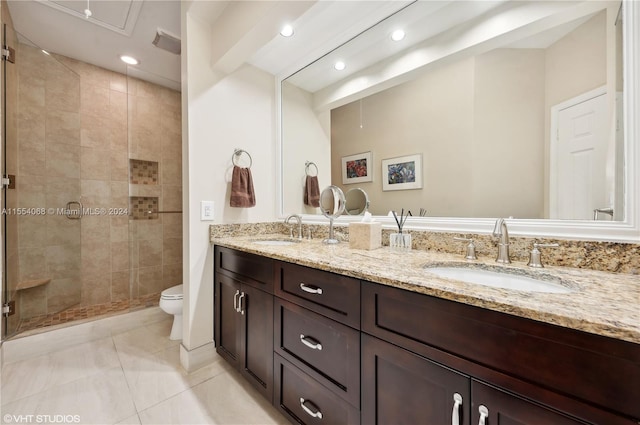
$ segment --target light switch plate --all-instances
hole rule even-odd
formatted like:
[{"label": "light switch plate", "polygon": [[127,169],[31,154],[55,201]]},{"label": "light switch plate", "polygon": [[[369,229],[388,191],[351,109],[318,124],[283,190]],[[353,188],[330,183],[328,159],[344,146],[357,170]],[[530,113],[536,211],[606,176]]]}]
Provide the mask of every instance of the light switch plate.
[{"label": "light switch plate", "polygon": [[214,219],[214,202],[212,201],[201,201],[201,221],[213,221]]}]

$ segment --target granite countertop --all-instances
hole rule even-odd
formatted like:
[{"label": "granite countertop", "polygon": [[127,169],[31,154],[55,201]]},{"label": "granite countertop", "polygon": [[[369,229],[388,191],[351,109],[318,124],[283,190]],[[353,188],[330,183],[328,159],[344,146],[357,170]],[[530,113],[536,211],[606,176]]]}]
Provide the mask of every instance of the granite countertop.
[{"label": "granite countertop", "polygon": [[[419,250],[399,251],[384,247],[372,251],[350,249],[348,243],[327,245],[318,240],[304,240],[291,245],[279,246],[255,244],[257,239],[282,240],[287,238],[281,234],[268,235],[213,238],[212,243],[222,246],[378,283],[552,324],[640,344],[640,277],[636,275],[612,273],[563,267],[546,266],[542,269],[533,269],[520,262],[507,265],[498,265],[490,259],[482,259],[469,263],[460,255],[445,254]],[[427,271],[426,265],[444,265],[469,266],[481,268],[505,267],[512,273],[538,277],[544,280],[558,281],[573,290],[569,293],[548,293],[517,291],[472,284],[440,277]]]}]

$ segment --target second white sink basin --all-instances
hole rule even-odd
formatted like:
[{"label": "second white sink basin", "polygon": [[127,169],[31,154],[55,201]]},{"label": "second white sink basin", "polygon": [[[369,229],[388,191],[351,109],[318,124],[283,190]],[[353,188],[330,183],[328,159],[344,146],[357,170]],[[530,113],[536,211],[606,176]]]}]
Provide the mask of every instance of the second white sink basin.
[{"label": "second white sink basin", "polygon": [[495,271],[477,268],[439,266],[437,267],[427,267],[426,271],[442,277],[480,285],[519,291],[532,292],[559,293],[571,293],[571,289],[558,283],[551,282],[530,277],[502,271]]}]

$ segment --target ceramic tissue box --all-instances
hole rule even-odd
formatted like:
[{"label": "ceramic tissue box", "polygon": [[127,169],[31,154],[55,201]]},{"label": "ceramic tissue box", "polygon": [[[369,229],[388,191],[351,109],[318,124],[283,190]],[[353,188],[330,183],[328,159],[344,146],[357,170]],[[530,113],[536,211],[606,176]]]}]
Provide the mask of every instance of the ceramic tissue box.
[{"label": "ceramic tissue box", "polygon": [[382,228],[380,222],[357,222],[349,224],[349,248],[356,249],[373,250],[381,247]]}]

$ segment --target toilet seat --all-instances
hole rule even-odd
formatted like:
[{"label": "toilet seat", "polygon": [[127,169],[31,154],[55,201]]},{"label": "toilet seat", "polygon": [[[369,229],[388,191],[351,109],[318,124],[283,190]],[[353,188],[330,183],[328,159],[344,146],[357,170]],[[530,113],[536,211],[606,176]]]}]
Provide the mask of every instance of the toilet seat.
[{"label": "toilet seat", "polygon": [[183,285],[181,284],[176,286],[163,290],[161,294],[161,299],[168,300],[182,300],[183,298]]}]

